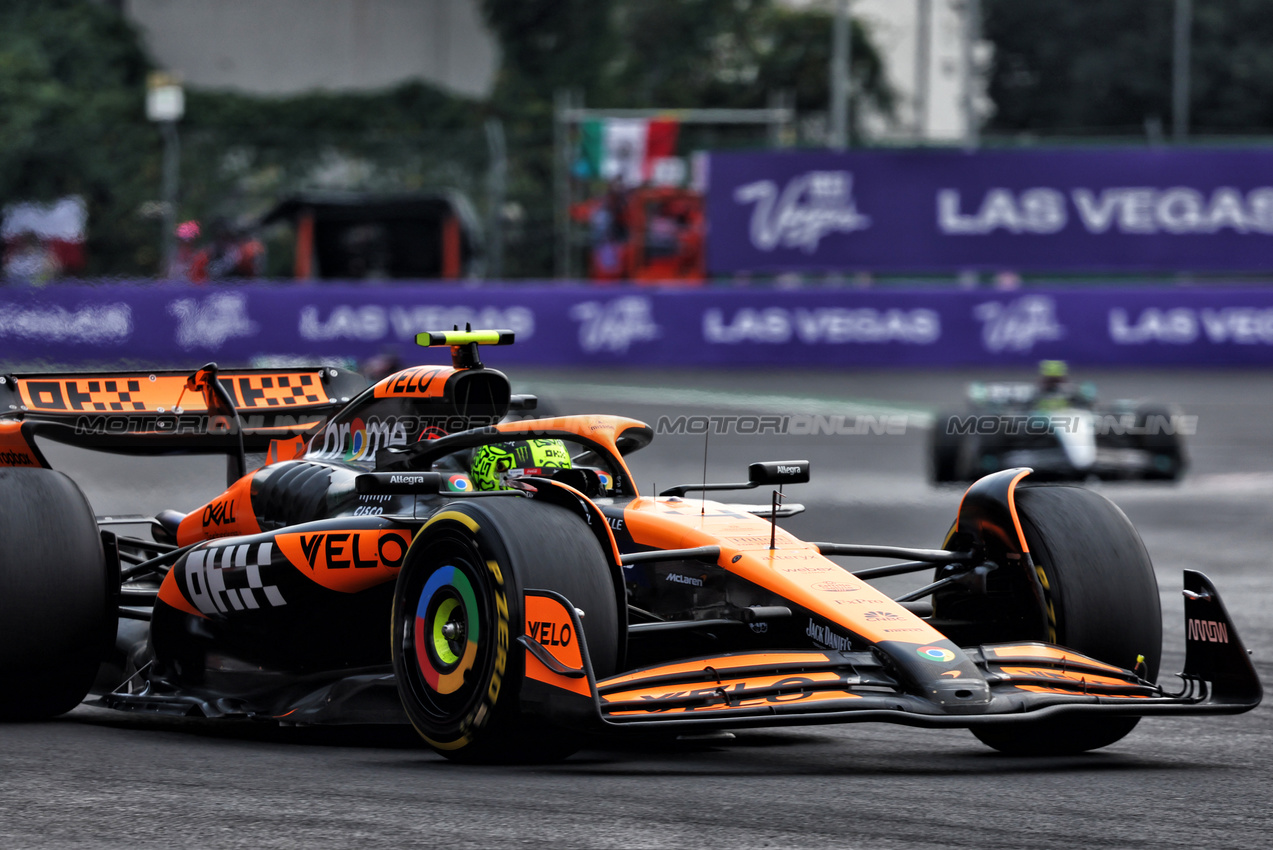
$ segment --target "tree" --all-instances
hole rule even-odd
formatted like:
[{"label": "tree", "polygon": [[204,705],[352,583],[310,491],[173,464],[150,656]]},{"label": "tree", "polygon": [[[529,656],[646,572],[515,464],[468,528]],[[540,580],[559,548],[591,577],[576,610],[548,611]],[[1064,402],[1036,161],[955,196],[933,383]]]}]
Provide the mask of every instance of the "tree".
[{"label": "tree", "polygon": [[[767,106],[771,92],[792,91],[799,110],[826,110],[829,99],[828,82],[832,19],[827,8],[790,9],[771,0],[482,0],[486,22],[499,38],[504,58],[492,101],[493,111],[505,122],[511,153],[509,195],[527,210],[523,244],[509,254],[505,265],[512,275],[537,276],[550,274],[553,266],[552,155],[553,98],[557,89],[569,88],[579,91],[590,108],[755,108]],[[894,98],[866,29],[855,20],[852,30],[854,98],[887,116],[892,114]],[[861,111],[854,109],[856,127]],[[753,134],[748,143],[761,143]]]},{"label": "tree", "polygon": [[89,209],[88,274],[152,272],[159,251],[156,224],[137,215],[144,201],[158,193],[158,136],[144,117],[145,78],[150,66],[136,32],[119,13],[105,4],[76,0],[8,0],[0,6],[0,135],[0,205],[17,201],[48,201],[70,194],[83,196]]},{"label": "tree", "polygon": [[[1136,136],[1144,134],[1147,122],[1171,126],[1174,0],[1106,0],[1100,3],[1076,3],[1065,0],[984,0],[984,35],[996,47],[988,94],[998,109],[986,129],[991,132],[1094,136]],[[1193,3],[1191,82],[1191,134],[1266,133],[1273,129],[1273,55],[1266,46],[1273,40],[1273,21],[1267,0],[1211,0]]]}]

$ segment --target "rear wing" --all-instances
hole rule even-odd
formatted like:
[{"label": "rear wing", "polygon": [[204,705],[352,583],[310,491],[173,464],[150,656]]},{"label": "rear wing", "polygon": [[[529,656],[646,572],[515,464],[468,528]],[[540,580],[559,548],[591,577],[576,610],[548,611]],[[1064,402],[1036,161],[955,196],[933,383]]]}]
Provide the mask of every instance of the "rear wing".
[{"label": "rear wing", "polygon": [[292,438],[310,432],[370,384],[355,372],[330,367],[234,369],[216,374],[221,391],[215,395],[233,405],[209,404],[209,395],[192,386],[192,372],[176,370],[0,374],[0,425],[15,452],[25,441],[36,460],[41,458],[30,438],[40,436],[82,447],[121,452],[164,451],[210,452],[267,450],[272,440]]}]

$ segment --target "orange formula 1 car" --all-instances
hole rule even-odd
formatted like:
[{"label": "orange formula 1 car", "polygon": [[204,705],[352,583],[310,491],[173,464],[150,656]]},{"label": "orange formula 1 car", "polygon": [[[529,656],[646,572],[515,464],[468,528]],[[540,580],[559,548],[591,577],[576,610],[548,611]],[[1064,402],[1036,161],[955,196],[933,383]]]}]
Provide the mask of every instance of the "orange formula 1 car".
[{"label": "orange formula 1 car", "polygon": [[[641,421],[605,415],[509,420],[534,402],[480,362],[478,344],[512,342],[511,331],[421,333],[421,344],[450,347],[452,365],[407,368],[368,387],[356,375],[332,369],[175,373],[9,375],[0,382],[0,662],[0,717],[46,717],[70,710],[93,691],[100,705],[127,711],[309,723],[411,722],[435,750],[457,760],[549,760],[571,753],[586,733],[707,729],[866,721],[968,729],[990,746],[1007,753],[1072,753],[1106,746],[1128,734],[1142,716],[1244,712],[1262,700],[1261,684],[1214,586],[1197,571],[1184,573],[1187,656],[1177,689],[1157,684],[1162,618],[1154,573],[1140,538],[1121,511],[1097,493],[1069,486],[1031,486],[1027,468],[982,477],[964,493],[943,548],[804,542],[777,525],[800,507],[780,502],[779,491],[809,479],[807,461],[755,462],[745,483],[680,485],[655,496],[639,494],[627,462],[653,435]],[[222,495],[188,513],[110,519],[96,517],[75,482],[48,467],[38,445],[46,439],[123,453],[222,452],[230,458],[230,485]],[[892,599],[869,584],[874,578],[913,572],[923,576],[916,590]],[[757,506],[706,500],[701,492],[777,488]],[[829,558],[882,557],[898,563],[852,570]],[[248,455],[265,452],[265,464],[246,472]],[[143,521],[149,537],[118,533]]]}]

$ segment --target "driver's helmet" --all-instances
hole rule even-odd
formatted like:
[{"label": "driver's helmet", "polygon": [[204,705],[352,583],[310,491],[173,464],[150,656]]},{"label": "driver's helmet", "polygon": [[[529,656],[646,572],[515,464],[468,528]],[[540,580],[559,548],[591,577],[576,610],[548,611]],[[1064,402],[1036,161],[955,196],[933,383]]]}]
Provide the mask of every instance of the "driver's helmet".
[{"label": "driver's helmet", "polygon": [[1065,383],[1068,377],[1068,367],[1066,362],[1062,360],[1044,360],[1039,362],[1039,385],[1045,391],[1051,391],[1055,390]]},{"label": "driver's helmet", "polygon": [[488,491],[510,489],[507,479],[548,474],[545,470],[572,468],[571,458],[562,440],[555,439],[532,439],[486,445],[475,451],[470,466],[470,477],[477,490]]}]

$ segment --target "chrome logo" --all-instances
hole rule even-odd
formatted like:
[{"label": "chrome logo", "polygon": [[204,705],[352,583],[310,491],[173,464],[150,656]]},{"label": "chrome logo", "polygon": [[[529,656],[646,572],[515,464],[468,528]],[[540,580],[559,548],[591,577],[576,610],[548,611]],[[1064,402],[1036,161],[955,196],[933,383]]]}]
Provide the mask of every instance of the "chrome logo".
[{"label": "chrome logo", "polygon": [[466,492],[474,489],[471,481],[467,475],[458,473],[448,476],[447,483],[447,490],[454,492]]},{"label": "chrome logo", "polygon": [[367,448],[367,436],[364,423],[361,418],[355,418],[350,423],[350,441],[349,448],[344,457],[345,462],[350,462],[360,459]]},{"label": "chrome logo", "polygon": [[944,663],[952,661],[956,658],[956,654],[952,651],[941,647],[933,646],[919,647],[916,651],[919,656],[925,660],[932,662]]}]

